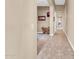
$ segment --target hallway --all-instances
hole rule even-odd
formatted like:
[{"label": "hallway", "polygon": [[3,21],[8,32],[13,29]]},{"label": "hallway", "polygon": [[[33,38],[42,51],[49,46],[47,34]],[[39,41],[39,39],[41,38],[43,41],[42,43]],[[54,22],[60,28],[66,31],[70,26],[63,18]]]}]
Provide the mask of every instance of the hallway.
[{"label": "hallway", "polygon": [[[74,49],[74,4],[74,0],[19,0],[21,1],[17,0],[7,0],[5,4],[6,4],[6,13],[5,30],[5,58],[8,59],[73,59],[74,57],[74,50],[70,47],[72,46]],[[71,44],[71,46],[68,41],[69,38]],[[62,30],[56,31],[59,29],[63,29],[63,32]],[[65,31],[67,35],[67,37],[66,36],[64,33]],[[68,37],[68,40],[67,38]]]},{"label": "hallway", "polygon": [[66,36],[62,30],[58,30],[54,35],[52,39],[47,42],[47,43],[42,49],[38,55],[37,59],[74,59],[74,54],[73,50],[70,45]]}]

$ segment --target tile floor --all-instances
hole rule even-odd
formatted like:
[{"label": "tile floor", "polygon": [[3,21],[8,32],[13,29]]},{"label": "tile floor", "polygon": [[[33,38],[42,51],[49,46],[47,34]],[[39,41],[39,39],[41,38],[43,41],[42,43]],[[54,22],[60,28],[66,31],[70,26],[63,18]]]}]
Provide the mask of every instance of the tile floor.
[{"label": "tile floor", "polygon": [[66,36],[65,36],[64,32],[60,30],[61,31],[57,31],[51,40],[47,41],[47,42],[43,48],[42,48],[37,57],[37,59],[74,59],[74,52],[69,43]]},{"label": "tile floor", "polygon": [[48,39],[49,41],[49,34],[45,34],[39,33],[37,35],[37,55],[43,47],[47,42]]}]

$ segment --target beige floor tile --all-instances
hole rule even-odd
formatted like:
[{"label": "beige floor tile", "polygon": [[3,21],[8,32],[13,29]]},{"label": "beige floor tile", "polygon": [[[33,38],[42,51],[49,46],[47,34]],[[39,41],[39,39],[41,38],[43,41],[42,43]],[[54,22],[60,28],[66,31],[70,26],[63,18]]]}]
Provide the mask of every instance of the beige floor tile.
[{"label": "beige floor tile", "polygon": [[57,31],[51,40],[48,41],[45,45],[40,52],[37,57],[37,59],[74,59],[74,52],[69,43],[66,36],[65,35],[63,31]]}]

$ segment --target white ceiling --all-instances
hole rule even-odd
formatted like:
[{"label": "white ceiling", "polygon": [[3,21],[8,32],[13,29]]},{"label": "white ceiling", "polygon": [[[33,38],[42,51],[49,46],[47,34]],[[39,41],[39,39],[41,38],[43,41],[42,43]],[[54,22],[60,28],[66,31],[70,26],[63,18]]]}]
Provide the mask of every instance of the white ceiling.
[{"label": "white ceiling", "polygon": [[47,0],[37,0],[37,3],[48,3]]},{"label": "white ceiling", "polygon": [[64,5],[65,4],[65,0],[55,0],[55,4],[58,5]]},{"label": "white ceiling", "polygon": [[[37,6],[49,6],[48,0],[37,0]],[[65,4],[65,0],[54,0],[55,1],[55,5],[64,5]],[[53,1],[53,0],[52,0],[52,1]]]},{"label": "white ceiling", "polygon": [[49,0],[37,0],[37,6],[49,6],[48,1]]}]

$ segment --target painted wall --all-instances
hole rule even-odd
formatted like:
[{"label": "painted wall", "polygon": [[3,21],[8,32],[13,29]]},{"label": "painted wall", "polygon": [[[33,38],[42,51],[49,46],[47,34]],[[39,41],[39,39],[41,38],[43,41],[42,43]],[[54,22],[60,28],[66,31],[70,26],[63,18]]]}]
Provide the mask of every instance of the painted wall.
[{"label": "painted wall", "polygon": [[55,9],[54,11],[54,6],[52,5],[50,5],[50,36],[53,36],[54,32],[54,24],[53,20]]},{"label": "painted wall", "polygon": [[40,16],[45,16],[46,18],[46,20],[44,21],[37,21],[37,32],[42,32],[42,27],[49,27],[50,25],[50,19],[49,18],[51,17],[47,17],[47,12],[49,11],[49,7],[43,6],[41,6],[37,8],[37,15]]},{"label": "painted wall", "polygon": [[58,17],[61,16],[62,16],[62,20],[61,18],[63,30],[66,32],[66,21],[65,10],[65,6],[61,5],[62,6],[56,6],[56,12],[57,18],[56,18],[58,21]]},{"label": "painted wall", "polygon": [[64,11],[65,6],[63,5],[57,5],[55,6],[56,10],[57,11]]},{"label": "painted wall", "polygon": [[73,48],[74,46],[74,0],[67,0],[66,7],[67,19],[67,35],[72,46]]},{"label": "painted wall", "polygon": [[36,32],[37,28],[36,30],[37,26],[37,21],[36,17],[37,19],[36,7],[35,2],[36,4],[36,0],[6,0],[6,6],[5,4],[6,8],[6,22],[4,23],[6,23],[5,27],[6,25],[5,33],[6,31],[5,35],[6,33],[5,37],[6,35],[5,43],[5,47],[6,45],[5,50],[6,50],[5,53],[5,58],[8,59],[36,59],[37,54],[36,50],[37,52],[37,48],[36,44],[37,46],[36,41],[37,43],[36,38]]}]

